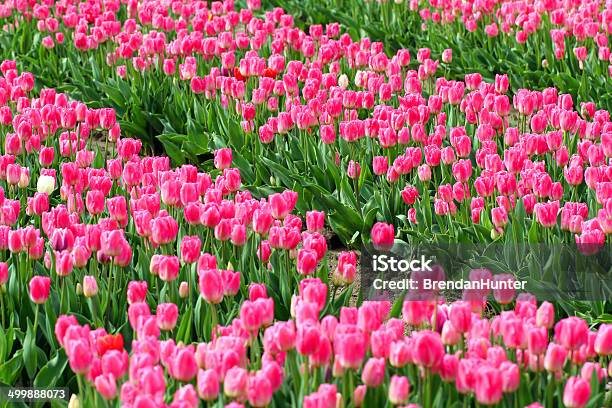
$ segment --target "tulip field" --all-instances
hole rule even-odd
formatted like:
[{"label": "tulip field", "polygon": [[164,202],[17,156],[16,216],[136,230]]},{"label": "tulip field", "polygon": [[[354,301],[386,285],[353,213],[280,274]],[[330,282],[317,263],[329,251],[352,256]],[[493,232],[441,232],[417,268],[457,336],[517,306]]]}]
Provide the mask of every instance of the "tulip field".
[{"label": "tulip field", "polygon": [[[612,116],[612,2],[608,0],[429,1],[425,0],[0,0],[0,407],[115,407],[138,408],[255,407],[336,408],[405,407],[612,408]],[[416,281],[486,283],[458,289],[386,286],[378,293],[377,260],[425,246],[447,255],[431,262],[419,253],[411,275]]]}]

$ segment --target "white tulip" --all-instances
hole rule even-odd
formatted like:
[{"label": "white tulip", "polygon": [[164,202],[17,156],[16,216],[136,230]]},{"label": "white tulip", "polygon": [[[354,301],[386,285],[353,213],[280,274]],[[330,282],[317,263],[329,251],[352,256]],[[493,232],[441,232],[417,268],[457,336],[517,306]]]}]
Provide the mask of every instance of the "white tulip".
[{"label": "white tulip", "polygon": [[54,191],[55,187],[55,180],[53,177],[46,175],[42,175],[38,178],[37,187],[37,191],[40,193],[45,193],[50,194]]}]

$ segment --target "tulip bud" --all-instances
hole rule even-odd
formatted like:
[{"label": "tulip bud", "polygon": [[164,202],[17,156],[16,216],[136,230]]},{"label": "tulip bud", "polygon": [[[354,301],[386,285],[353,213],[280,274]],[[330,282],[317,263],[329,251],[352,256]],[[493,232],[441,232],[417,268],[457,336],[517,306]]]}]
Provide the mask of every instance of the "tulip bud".
[{"label": "tulip bud", "polygon": [[492,240],[495,240],[502,236],[503,236],[504,230],[501,228],[492,228],[490,232],[490,236]]},{"label": "tulip bud", "polygon": [[4,286],[8,280],[8,264],[5,262],[0,262],[0,287]]},{"label": "tulip bud", "polygon": [[554,323],[555,315],[554,306],[549,302],[543,302],[538,309],[536,313],[536,325],[541,327],[545,327],[549,329],[553,327]]},{"label": "tulip bud", "polygon": [[96,296],[98,292],[98,287],[97,282],[94,276],[86,275],[83,279],[82,289],[84,296],[89,298],[90,297]]},{"label": "tulip bud", "polygon": [[80,408],[80,402],[79,398],[76,394],[72,394],[68,405],[68,408]]},{"label": "tulip bud", "polygon": [[27,168],[22,168],[19,181],[18,184],[19,188],[25,188],[29,185],[30,179],[29,169]]},{"label": "tulip bud", "polygon": [[336,403],[335,408],[344,408],[344,400],[341,393],[336,393]]},{"label": "tulip bud", "polygon": [[187,282],[186,281],[182,281],[180,284],[179,289],[179,297],[183,299],[188,297],[189,293],[189,286]]},{"label": "tulip bud", "polygon": [[367,389],[368,388],[364,385],[360,385],[356,387],[354,391],[353,400],[355,407],[361,407],[363,403]]}]

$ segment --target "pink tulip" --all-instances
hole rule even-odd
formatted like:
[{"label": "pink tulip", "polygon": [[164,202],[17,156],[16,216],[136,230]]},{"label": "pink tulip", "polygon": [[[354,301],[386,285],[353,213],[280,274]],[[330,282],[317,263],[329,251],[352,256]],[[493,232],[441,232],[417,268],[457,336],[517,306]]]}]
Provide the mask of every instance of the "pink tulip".
[{"label": "pink tulip", "polygon": [[418,327],[427,321],[431,310],[431,303],[427,301],[413,300],[405,300],[403,304],[402,311],[402,315],[405,322],[409,325]]},{"label": "pink tulip", "polygon": [[248,381],[247,392],[247,397],[250,405],[254,407],[264,407],[268,405],[272,398],[273,390],[270,382],[263,372],[259,372],[250,377]]},{"label": "pink tulip", "polygon": [[[129,363],[129,358],[127,351],[115,348],[104,351],[101,360],[101,368],[103,373],[108,374],[112,374],[115,379],[121,378],[125,374],[128,369]],[[98,347],[97,353],[100,354],[100,347]],[[115,344],[113,347],[117,347]],[[122,348],[122,345],[119,346]]]},{"label": "pink tulip", "polygon": [[188,382],[195,377],[198,369],[195,358],[193,346],[188,346],[184,347],[177,347],[171,362],[170,361],[171,366],[170,371],[171,375],[178,380],[184,382]]},{"label": "pink tulip", "polygon": [[566,407],[571,408],[583,408],[589,401],[591,390],[589,382],[579,377],[571,377],[566,382],[563,395],[563,402]]},{"label": "pink tulip", "polygon": [[547,371],[554,372],[558,372],[562,371],[565,364],[567,360],[568,352],[564,347],[554,343],[549,343],[545,356],[544,362],[544,366]]},{"label": "pink tulip", "polygon": [[8,264],[5,262],[0,262],[0,288],[8,282],[9,275],[8,272]]},{"label": "pink tulip", "polygon": [[408,364],[411,360],[412,356],[411,344],[405,341],[399,340],[394,342],[390,344],[389,359],[389,363],[394,367],[399,368],[403,367]]},{"label": "pink tulip", "polygon": [[87,373],[91,366],[93,359],[93,354],[88,341],[84,339],[78,338],[65,343],[66,353],[68,356],[69,364],[72,370],[73,371],[78,374],[83,374]]},{"label": "pink tulip", "polygon": [[486,405],[493,405],[498,403],[503,397],[503,381],[502,374],[499,370],[485,366],[478,369],[476,373],[475,390],[476,399],[480,403]]},{"label": "pink tulip", "polygon": [[602,356],[607,356],[612,354],[612,324],[602,324],[599,328],[596,338],[595,337],[594,349],[596,353]]},{"label": "pink tulip", "polygon": [[30,280],[29,287],[29,293],[31,301],[37,304],[44,304],[47,300],[49,296],[50,292],[51,279],[49,277],[41,276],[35,276]]},{"label": "pink tulip", "polygon": [[325,213],[322,211],[310,211],[306,213],[306,220],[307,228],[309,232],[320,232],[324,229]]},{"label": "pink tulip", "polygon": [[98,292],[98,287],[97,282],[94,276],[86,275],[88,276],[84,276],[83,281],[83,293],[85,297],[91,297],[95,296]]},{"label": "pink tulip", "polygon": [[466,302],[454,302],[450,309],[450,321],[454,329],[461,333],[466,333],[470,329],[472,322],[472,317],[471,306]]},{"label": "pink tulip", "polygon": [[229,369],[225,377],[224,386],[224,393],[231,398],[242,398],[246,397],[247,393],[248,381],[248,374],[246,370],[240,367],[236,366]]},{"label": "pink tulip", "polygon": [[240,272],[234,272],[230,270],[222,270],[221,275],[223,283],[223,290],[224,296],[235,296],[238,292],[240,288]]},{"label": "pink tulip", "polygon": [[575,316],[572,316],[561,320],[555,325],[555,340],[561,345],[570,350],[575,350],[586,343],[587,341],[589,329],[585,321]]},{"label": "pink tulip", "polygon": [[276,193],[269,196],[268,199],[270,206],[272,216],[276,219],[284,219],[291,211],[290,204],[286,200],[283,194]]},{"label": "pink tulip", "polygon": [[393,225],[381,222],[377,222],[372,228],[371,232],[372,242],[375,248],[375,249],[383,251],[386,250],[390,250],[394,243],[395,235],[395,231]]},{"label": "pink tulip", "polygon": [[358,179],[360,176],[361,172],[361,168],[359,163],[355,161],[351,160],[350,160],[348,165],[347,172],[348,177],[352,179]]},{"label": "pink tulip", "polygon": [[384,380],[385,376],[385,362],[384,358],[370,358],[366,363],[363,369],[362,374],[362,380],[366,386],[371,388],[375,388],[382,384]]},{"label": "pink tulip", "polygon": [[198,394],[203,400],[207,401],[211,401],[217,399],[219,392],[220,388],[219,379],[216,371],[209,369],[207,370],[199,370],[197,376],[197,384]]},{"label": "pink tulip", "polygon": [[364,385],[360,385],[355,388],[355,389],[353,393],[353,401],[356,407],[361,407],[365,398],[365,396],[367,392],[367,387]]},{"label": "pink tulip", "polygon": [[316,252],[306,249],[302,249],[298,252],[297,265],[297,269],[300,274],[305,275],[309,275],[316,271],[317,265],[317,257]]},{"label": "pink tulip", "polygon": [[165,331],[169,331],[173,330],[176,325],[178,317],[178,307],[173,303],[161,303],[157,305],[156,314],[157,324],[160,329]]},{"label": "pink tulip", "polygon": [[543,327],[533,327],[528,330],[527,335],[527,339],[529,352],[535,355],[541,355],[546,351],[548,343],[548,332],[547,328]]},{"label": "pink tulip", "polygon": [[204,300],[212,304],[217,304],[221,302],[223,298],[224,291],[222,278],[220,272],[214,269],[203,270],[199,275],[199,283],[200,293]]},{"label": "pink tulip", "polygon": [[410,389],[410,384],[407,377],[395,375],[391,377],[389,388],[389,400],[392,404],[399,405],[403,404],[407,402]]},{"label": "pink tulip", "polygon": [[536,315],[536,324],[541,327],[544,327],[548,329],[552,328],[554,324],[555,316],[554,307],[551,303],[547,302],[543,302],[538,309]]},{"label": "pink tulip", "polygon": [[95,387],[97,392],[106,400],[111,400],[115,398],[117,393],[117,388],[115,379],[112,374],[104,375],[97,376],[95,380]]},{"label": "pink tulip", "polygon": [[373,163],[372,165],[374,174],[378,176],[380,176],[386,174],[388,170],[389,166],[389,162],[387,157],[383,156],[375,156],[373,159]]},{"label": "pink tulip", "polygon": [[559,209],[559,202],[557,201],[546,203],[537,203],[534,208],[535,213],[537,221],[543,226],[549,228],[554,226],[557,222],[557,216]]},{"label": "pink tulip", "polygon": [[131,281],[128,283],[127,294],[128,303],[131,304],[142,302],[144,302],[146,298],[147,290],[148,285],[146,281]]},{"label": "pink tulip", "polygon": [[453,354],[446,354],[443,359],[442,364],[440,368],[440,375],[443,381],[448,382],[455,380],[457,373],[458,368],[459,360],[457,356]]},{"label": "pink tulip", "polygon": [[179,270],[179,262],[178,257],[174,256],[165,255],[161,257],[159,264],[158,276],[161,280],[166,282],[170,282],[176,280],[178,276]]},{"label": "pink tulip", "polygon": [[503,227],[507,224],[508,220],[508,214],[505,208],[503,207],[496,207],[491,210],[491,217],[493,224],[497,227]]},{"label": "pink tulip", "polygon": [[214,152],[214,164],[217,169],[222,170],[230,167],[232,163],[232,150],[229,148],[222,148],[224,149],[219,149]]},{"label": "pink tulip", "polygon": [[181,256],[181,260],[185,263],[191,264],[197,261],[199,257],[201,248],[201,241],[199,237],[195,236],[184,236],[181,242],[180,250]]},{"label": "pink tulip", "polygon": [[448,345],[454,345],[458,344],[461,339],[462,333],[456,330],[450,320],[448,320],[443,323],[441,337],[443,344]]},{"label": "pink tulip", "polygon": [[498,286],[493,290],[493,294],[496,301],[501,304],[509,304],[514,298],[516,290],[514,287],[515,277],[510,274],[497,274],[493,276],[494,284]]},{"label": "pink tulip", "polygon": [[413,357],[417,365],[429,368],[436,367],[440,364],[445,353],[441,338],[439,334],[431,331],[425,330],[414,334],[414,342]]},{"label": "pink tulip", "polygon": [[336,356],[343,368],[358,368],[362,362],[366,352],[366,340],[363,333],[359,329],[354,330],[352,329],[344,333],[337,333],[334,342],[334,349]]}]

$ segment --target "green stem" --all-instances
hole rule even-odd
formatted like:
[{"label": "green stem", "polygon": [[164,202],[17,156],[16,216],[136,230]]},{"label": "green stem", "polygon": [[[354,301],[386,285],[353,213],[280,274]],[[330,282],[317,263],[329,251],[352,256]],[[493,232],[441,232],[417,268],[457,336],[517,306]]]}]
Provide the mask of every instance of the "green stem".
[{"label": "green stem", "polygon": [[35,312],[34,325],[34,340],[36,340],[37,331],[38,323],[38,315],[39,317],[38,309],[39,305],[37,304],[35,304],[35,309],[34,307]]},{"label": "green stem", "polygon": [[425,371],[425,393],[424,406],[425,408],[429,408],[432,406],[431,403],[432,381],[431,375],[430,374],[430,370],[427,368]]},{"label": "green stem", "polygon": [[5,313],[4,298],[3,289],[4,288],[0,287],[0,310],[2,326],[4,328],[6,327],[5,320]]},{"label": "green stem", "polygon": [[60,312],[63,313],[64,307],[63,309],[64,301],[65,283],[65,279],[64,277],[60,277],[61,286],[60,289]]},{"label": "green stem", "polygon": [[212,303],[210,303],[211,307],[212,327],[211,336],[214,331],[215,331],[218,324],[218,317],[216,305]]},{"label": "green stem", "polygon": [[92,318],[92,323],[96,326],[97,326],[97,322],[94,304],[93,305],[93,300],[92,298],[88,298],[87,300],[88,306],[89,306]]}]

